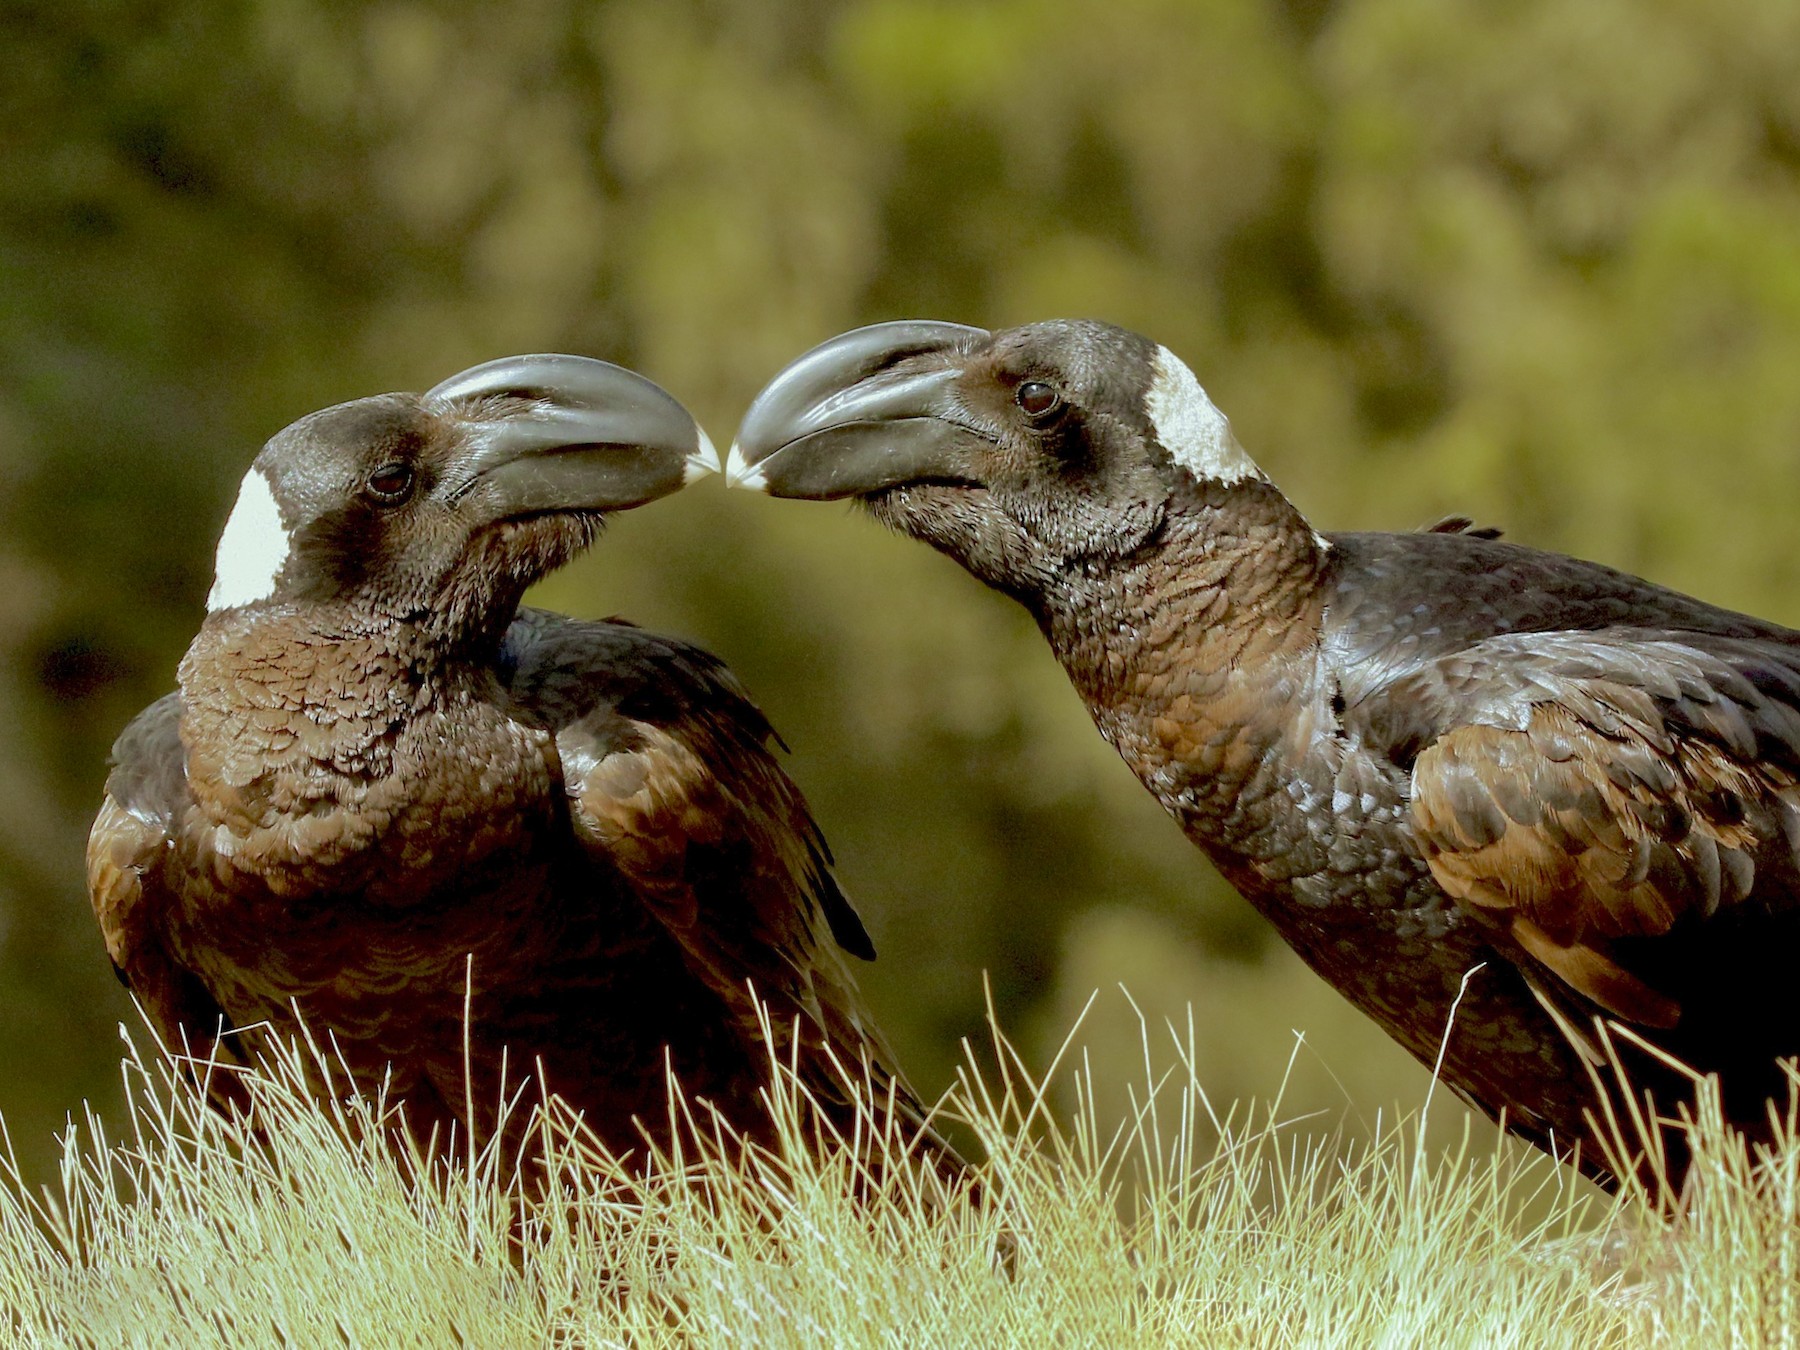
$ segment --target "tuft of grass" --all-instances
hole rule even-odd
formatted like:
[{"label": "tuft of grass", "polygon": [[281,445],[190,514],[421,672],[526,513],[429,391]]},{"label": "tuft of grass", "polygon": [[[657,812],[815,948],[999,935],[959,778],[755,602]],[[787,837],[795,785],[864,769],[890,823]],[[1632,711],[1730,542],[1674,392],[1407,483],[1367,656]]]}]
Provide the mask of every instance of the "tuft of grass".
[{"label": "tuft of grass", "polygon": [[[90,1113],[64,1136],[60,1185],[33,1194],[12,1167],[0,1189],[0,1327],[9,1343],[52,1346],[401,1345],[1098,1346],[1435,1345],[1505,1346],[1784,1345],[1794,1340],[1800,1284],[1800,1147],[1791,1110],[1778,1149],[1752,1158],[1706,1102],[1692,1128],[1697,1163],[1684,1202],[1672,1208],[1639,1196],[1609,1202],[1527,1147],[1426,1153],[1416,1119],[1396,1120],[1362,1142],[1281,1121],[1279,1104],[1219,1110],[1196,1079],[1193,1026],[1169,1029],[1170,1069],[1155,1069],[1147,1035],[1143,1083],[1122,1123],[1097,1118],[1086,1065],[1059,1062],[1036,1074],[997,1032],[990,1070],[967,1069],[942,1109],[972,1129],[987,1153],[968,1187],[948,1187],[918,1160],[884,1104],[845,1073],[864,1104],[852,1138],[826,1142],[789,1065],[768,1097],[779,1148],[750,1148],[697,1104],[671,1094],[676,1144],[664,1153],[613,1158],[556,1107],[536,1111],[531,1137],[553,1180],[529,1180],[493,1147],[452,1165],[392,1149],[390,1104],[355,1094],[327,1048],[302,1039],[243,1077],[247,1111],[228,1118],[205,1105],[205,1067],[131,1045],[124,1065],[131,1107],[121,1135]],[[1059,1118],[1050,1088],[1071,1086],[1075,1110]]]}]

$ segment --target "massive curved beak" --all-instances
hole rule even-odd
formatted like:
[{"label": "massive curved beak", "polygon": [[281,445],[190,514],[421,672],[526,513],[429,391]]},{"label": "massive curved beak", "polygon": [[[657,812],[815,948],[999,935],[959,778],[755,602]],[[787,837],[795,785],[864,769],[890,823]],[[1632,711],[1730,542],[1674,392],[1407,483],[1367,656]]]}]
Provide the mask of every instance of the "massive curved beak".
[{"label": "massive curved beak", "polygon": [[785,497],[827,499],[865,495],[909,481],[962,478],[973,433],[956,419],[955,381],[962,375],[964,358],[991,335],[983,329],[936,321],[899,321],[864,327],[835,337],[792,362],[765,387],[744,416],[726,466],[727,483]]},{"label": "massive curved beak", "polygon": [[496,520],[553,512],[617,511],[656,500],[719,468],[717,451],[687,409],[652,381],[620,366],[576,355],[540,354],[502,358],[464,371],[427,391],[423,401],[463,423],[469,451],[459,465],[453,496],[480,495]]}]

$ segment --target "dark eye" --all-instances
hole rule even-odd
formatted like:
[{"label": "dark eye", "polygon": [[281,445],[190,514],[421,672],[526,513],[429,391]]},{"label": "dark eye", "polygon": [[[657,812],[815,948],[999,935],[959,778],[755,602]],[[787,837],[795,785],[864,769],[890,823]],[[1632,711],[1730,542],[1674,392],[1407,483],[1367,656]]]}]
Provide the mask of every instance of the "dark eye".
[{"label": "dark eye", "polygon": [[1015,393],[1015,402],[1028,418],[1038,422],[1047,418],[1059,409],[1062,403],[1060,395],[1049,384],[1039,381],[1027,381],[1020,384]]},{"label": "dark eye", "polygon": [[393,462],[383,465],[372,472],[366,481],[366,490],[369,496],[382,505],[391,506],[404,502],[411,495],[414,479],[411,467],[404,463]]}]

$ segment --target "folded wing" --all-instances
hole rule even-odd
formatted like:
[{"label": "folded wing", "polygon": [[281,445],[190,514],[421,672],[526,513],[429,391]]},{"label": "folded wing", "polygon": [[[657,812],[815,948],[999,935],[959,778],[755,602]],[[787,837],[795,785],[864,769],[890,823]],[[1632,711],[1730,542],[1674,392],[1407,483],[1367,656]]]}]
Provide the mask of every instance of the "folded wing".
[{"label": "folded wing", "polygon": [[870,959],[875,953],[862,923],[832,875],[829,852],[799,790],[776,763],[770,747],[775,733],[726,668],[703,650],[617,622],[587,624],[528,609],[509,632],[506,662],[510,690],[522,709],[555,728],[575,835],[595,860],[621,872],[678,944],[688,969],[726,1004],[747,1044],[762,1046],[756,1000],[768,1007],[777,1053],[789,1060],[799,1034],[801,1079],[823,1103],[846,1103],[844,1086],[822,1049],[853,1075],[867,1074],[878,1091],[894,1093],[907,1115],[922,1123],[925,1112],[897,1072],[895,1059],[865,1010],[844,954]]},{"label": "folded wing", "polygon": [[86,864],[90,897],[114,968],[166,1045],[202,1058],[231,1050],[218,1044],[222,1032],[230,1030],[226,1018],[197,975],[174,958],[162,936],[169,912],[183,901],[164,875],[180,815],[190,803],[179,734],[180,697],[172,693],[152,705],[128,726],[116,743],[105,798],[89,835]]},{"label": "folded wing", "polygon": [[1800,835],[1800,652],[1775,643],[1677,633],[1605,630],[1494,637],[1390,684],[1380,701],[1438,723],[1412,764],[1412,822],[1427,863],[1439,885],[1507,939],[1528,969],[1547,972],[1566,994],[1622,1020],[1651,1028],[1674,1028],[1684,1015],[1674,946],[1721,914],[1781,913],[1796,908]]}]

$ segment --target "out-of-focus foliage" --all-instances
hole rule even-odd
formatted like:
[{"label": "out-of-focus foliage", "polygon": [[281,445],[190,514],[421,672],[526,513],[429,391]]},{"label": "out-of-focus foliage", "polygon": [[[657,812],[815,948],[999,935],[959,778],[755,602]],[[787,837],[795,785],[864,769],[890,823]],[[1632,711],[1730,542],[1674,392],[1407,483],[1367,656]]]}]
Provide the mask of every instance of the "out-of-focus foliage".
[{"label": "out-of-focus foliage", "polygon": [[[82,893],[80,850],[112,734],[163,689],[200,618],[216,527],[255,446],[290,418],[343,397],[426,385],[472,362],[519,350],[576,350],[636,364],[690,402],[721,440],[761,381],[797,350],[854,323],[920,314],[990,324],[1085,313],[1144,329],[1186,356],[1258,458],[1322,527],[1410,527],[1452,510],[1789,622],[1800,621],[1800,557],[1788,546],[1800,485],[1800,14],[1788,0],[1551,0],[1453,5],[1437,0],[647,0],[333,4],[328,0],[26,1],[0,16],[0,1098],[27,1157],[80,1096],[110,1097],[122,1014]],[[1315,985],[1205,867],[1099,740],[1024,616],[943,561],[841,510],[726,495],[713,483],[621,520],[590,558],[543,588],[542,601],[583,614],[615,612],[698,638],[731,660],[780,726],[884,954],[866,984],[916,1077],[934,1091],[981,1015],[983,968],[1007,1024],[1055,1026],[1098,984],[1130,983],[1154,1018],[1194,999],[1217,1095],[1270,1088],[1268,1042],[1309,1030],[1319,1104],[1420,1102],[1425,1076]],[[1107,1014],[1090,1026],[1095,1062],[1135,1060],[1136,1026]]]}]

